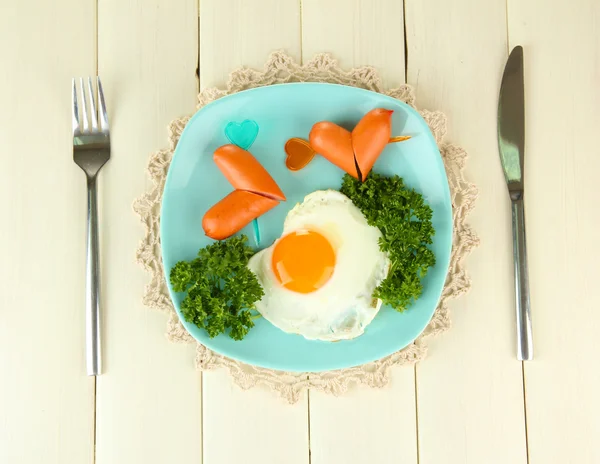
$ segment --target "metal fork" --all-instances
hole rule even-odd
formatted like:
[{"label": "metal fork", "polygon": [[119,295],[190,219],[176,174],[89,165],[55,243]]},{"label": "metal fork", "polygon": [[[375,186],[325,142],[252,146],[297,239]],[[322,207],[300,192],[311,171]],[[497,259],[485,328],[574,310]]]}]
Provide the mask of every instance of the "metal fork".
[{"label": "metal fork", "polygon": [[72,86],[73,161],[86,173],[87,185],[87,243],[86,266],[86,353],[87,375],[94,376],[101,374],[100,297],[99,252],[98,233],[97,190],[97,177],[101,168],[110,158],[110,139],[108,119],[102,87],[99,76],[97,81],[99,113],[94,96],[92,80],[89,76],[87,82],[87,99],[84,79],[80,77],[81,112],[79,109],[77,93],[77,80],[73,79]]}]

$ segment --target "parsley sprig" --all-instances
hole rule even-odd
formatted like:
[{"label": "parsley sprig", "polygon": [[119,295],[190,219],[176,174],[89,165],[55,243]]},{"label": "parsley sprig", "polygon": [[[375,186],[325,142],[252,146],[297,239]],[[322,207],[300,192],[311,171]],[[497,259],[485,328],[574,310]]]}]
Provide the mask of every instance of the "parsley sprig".
[{"label": "parsley sprig", "polygon": [[257,278],[246,265],[254,252],[246,243],[247,237],[243,235],[216,242],[198,251],[198,257],[191,261],[180,261],[170,271],[170,281],[174,291],[187,293],[182,302],[180,308],[185,320],[205,329],[211,338],[226,332],[235,340],[242,340],[254,325],[252,311],[256,301],[260,300],[264,292]]},{"label": "parsley sprig", "polygon": [[430,267],[435,265],[435,255],[428,247],[435,232],[432,223],[432,210],[421,194],[405,186],[402,178],[398,176],[388,177],[370,172],[369,176],[363,183],[346,174],[340,191],[352,200],[365,216],[369,224],[379,228],[383,235],[379,242],[380,250],[388,253],[391,261],[391,267],[386,278],[376,289],[373,295],[400,312],[404,310],[421,295],[423,288],[421,281]]}]

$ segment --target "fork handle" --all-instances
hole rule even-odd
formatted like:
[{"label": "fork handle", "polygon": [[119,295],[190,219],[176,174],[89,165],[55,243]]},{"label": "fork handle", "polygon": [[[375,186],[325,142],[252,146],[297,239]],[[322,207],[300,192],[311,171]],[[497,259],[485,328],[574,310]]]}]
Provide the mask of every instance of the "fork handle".
[{"label": "fork handle", "polygon": [[87,229],[86,274],[86,353],[87,375],[92,376],[99,375],[101,370],[100,322],[100,293],[99,258],[98,227],[97,192],[96,176],[87,176]]}]

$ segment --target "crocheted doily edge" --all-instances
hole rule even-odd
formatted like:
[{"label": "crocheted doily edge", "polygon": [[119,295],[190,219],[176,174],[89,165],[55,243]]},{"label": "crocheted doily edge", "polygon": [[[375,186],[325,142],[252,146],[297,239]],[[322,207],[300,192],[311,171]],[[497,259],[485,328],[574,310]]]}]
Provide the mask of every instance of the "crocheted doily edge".
[{"label": "crocheted doily edge", "polygon": [[169,147],[153,154],[150,158],[147,170],[153,186],[134,201],[133,207],[145,228],[145,234],[136,253],[137,262],[150,274],[150,280],[144,291],[143,304],[168,313],[167,336],[172,342],[196,343],[196,366],[203,371],[226,368],[235,382],[242,390],[258,386],[267,387],[290,403],[296,403],[308,388],[340,396],[354,385],[360,384],[379,388],[389,383],[391,367],[412,364],[425,358],[429,339],[449,329],[451,325],[448,302],[469,291],[471,284],[464,262],[465,258],[479,243],[479,239],[466,220],[474,207],[478,192],[476,186],[465,178],[464,170],[468,154],[461,148],[445,141],[446,131],[446,116],[438,111],[418,110],[414,90],[407,84],[393,89],[385,89],[375,68],[367,66],[345,70],[340,67],[336,59],[328,54],[319,54],[304,64],[299,64],[281,50],[270,55],[262,71],[246,68],[237,69],[231,73],[225,89],[207,88],[198,95],[198,109],[210,102],[229,94],[255,87],[291,82],[327,82],[358,87],[381,93],[403,101],[418,111],[430,127],[444,161],[452,199],[454,230],[450,265],[442,295],[433,317],[424,331],[413,343],[399,351],[377,361],[351,368],[319,373],[296,373],[277,371],[248,365],[218,354],[196,342],[180,323],[170,298],[164,277],[160,246],[159,224],[162,195],[171,158],[180,136],[191,116],[185,116],[172,121],[168,129]]}]

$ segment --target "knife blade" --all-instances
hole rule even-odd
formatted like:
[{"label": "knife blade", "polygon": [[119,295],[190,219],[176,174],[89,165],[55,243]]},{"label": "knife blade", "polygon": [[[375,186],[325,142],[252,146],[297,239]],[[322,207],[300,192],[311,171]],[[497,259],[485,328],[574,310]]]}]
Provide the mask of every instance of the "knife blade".
[{"label": "knife blade", "polygon": [[517,329],[517,357],[520,361],[533,359],[533,343],[526,244],[524,198],[524,148],[525,142],[523,50],[522,46],[516,46],[511,52],[505,67],[501,84],[498,106],[498,143],[500,158],[511,201],[513,240],[513,252],[515,287],[516,331]]}]

